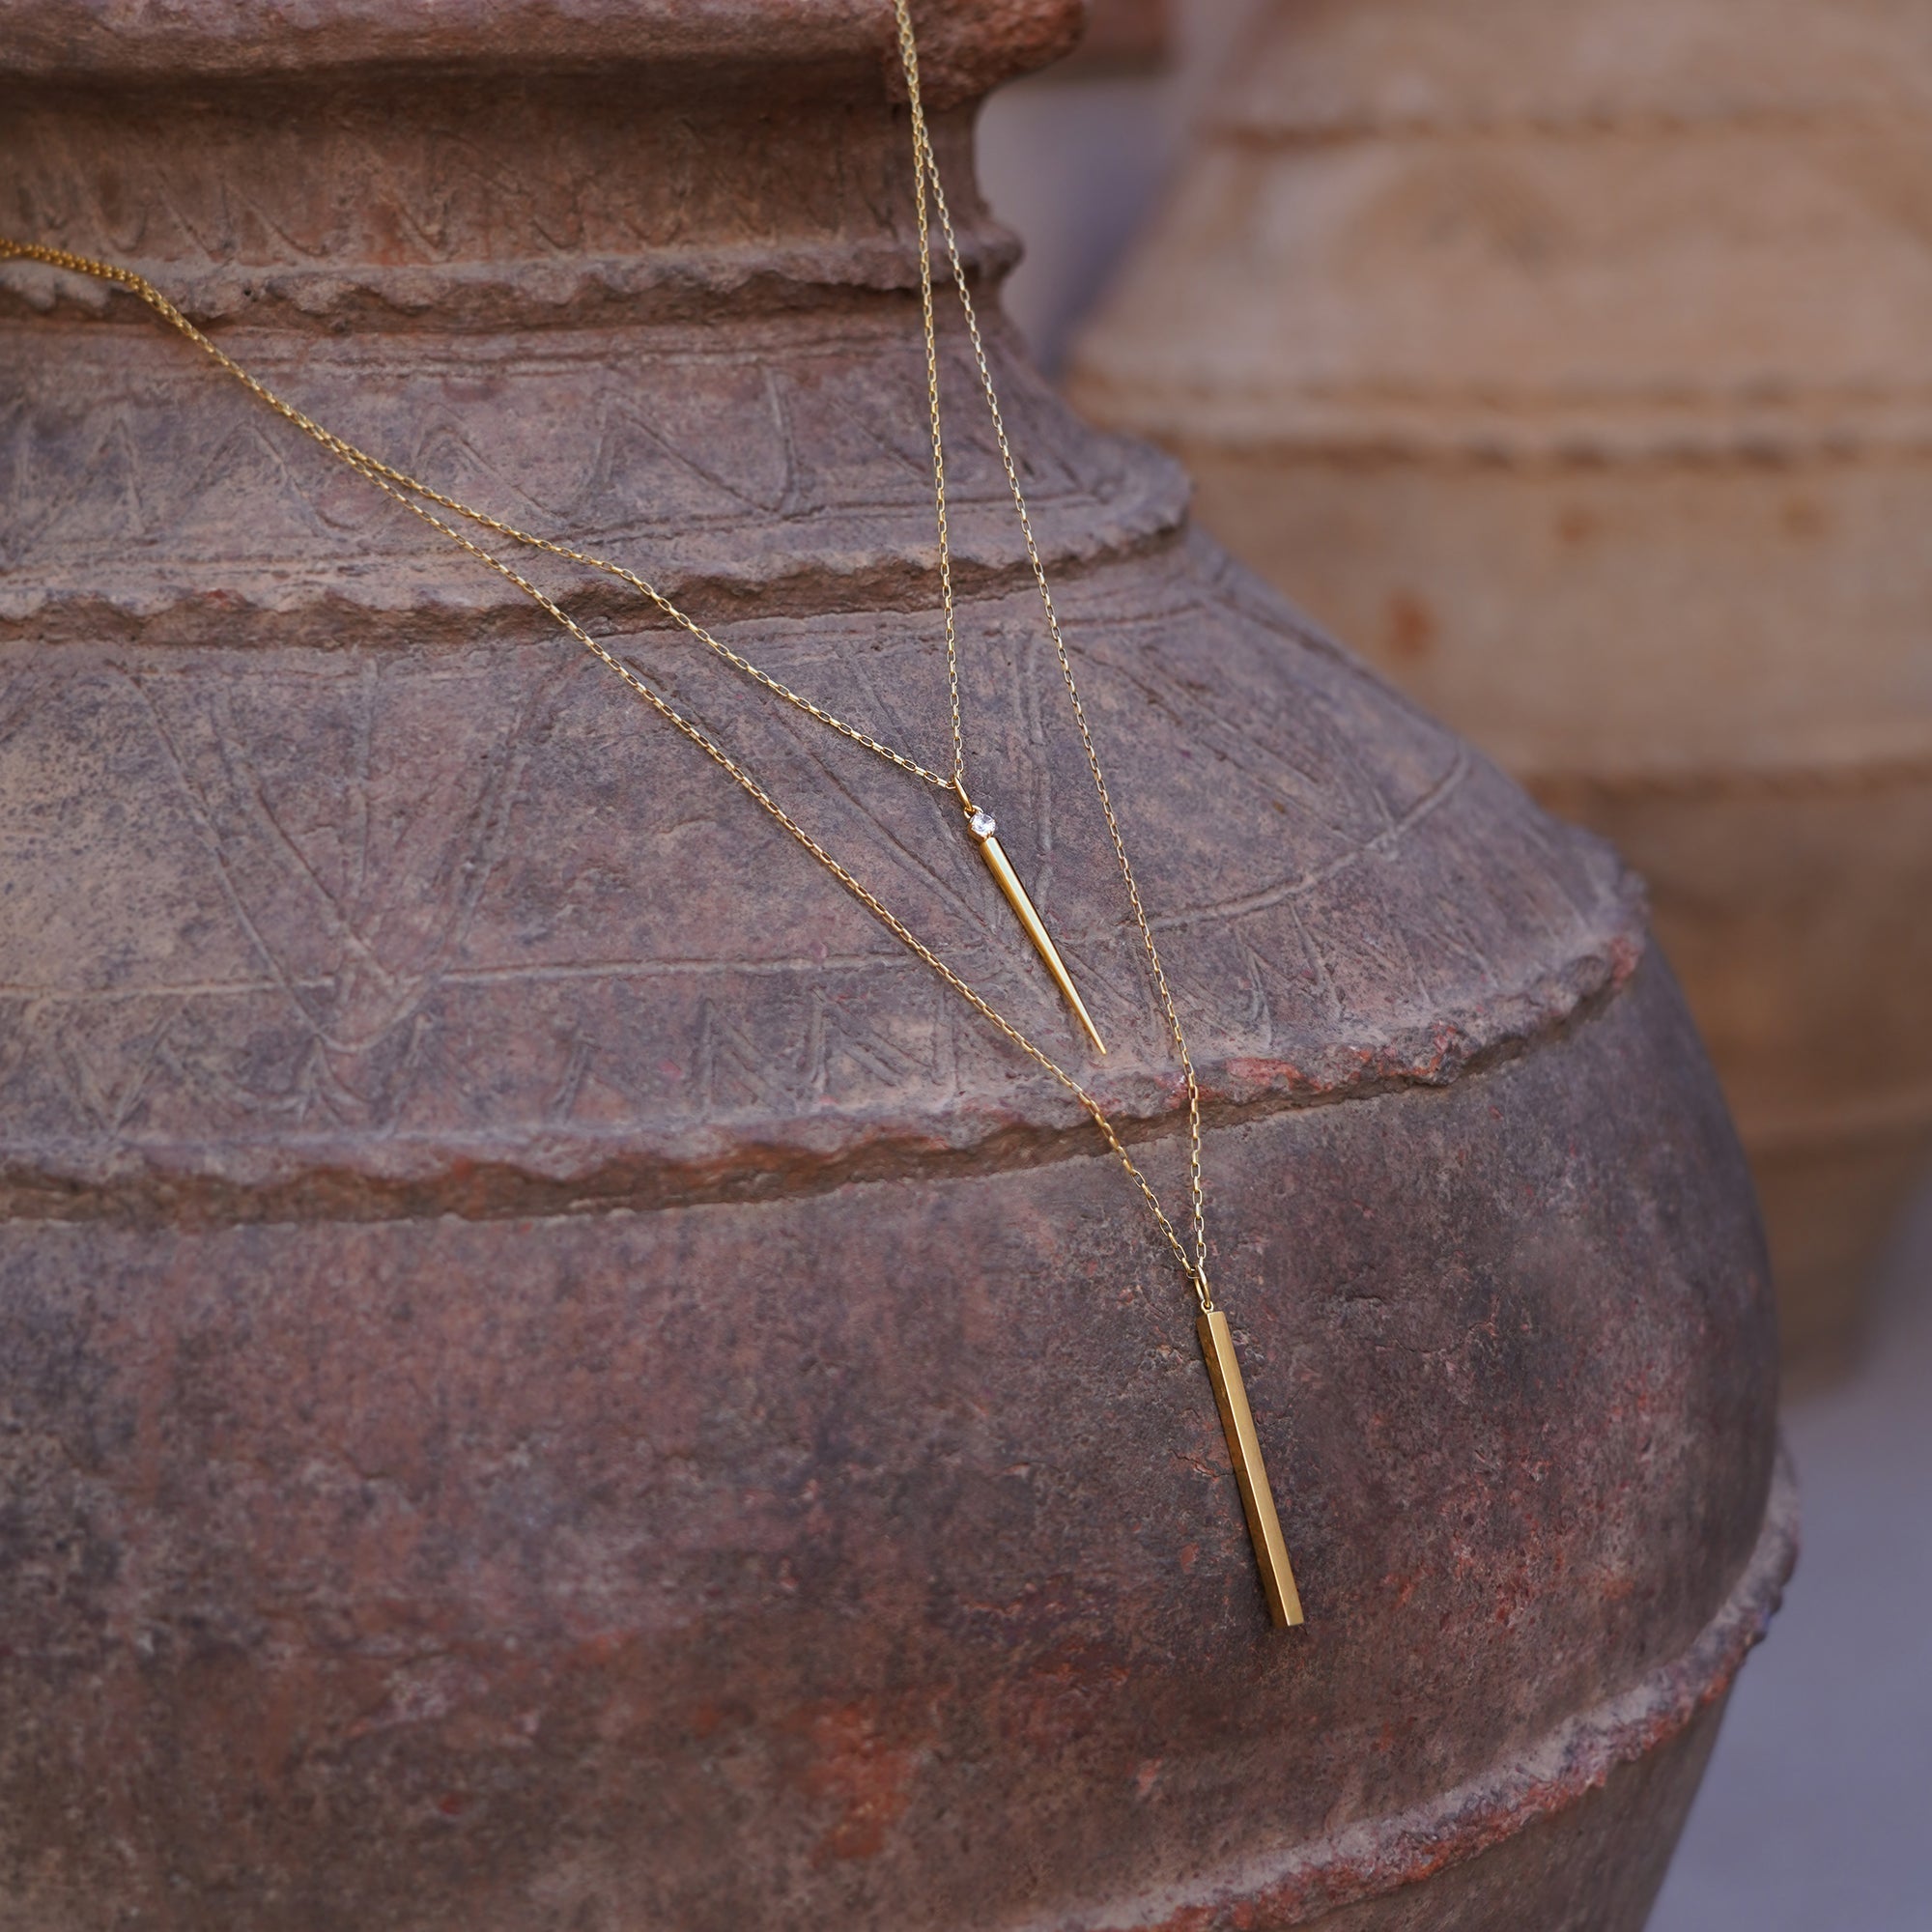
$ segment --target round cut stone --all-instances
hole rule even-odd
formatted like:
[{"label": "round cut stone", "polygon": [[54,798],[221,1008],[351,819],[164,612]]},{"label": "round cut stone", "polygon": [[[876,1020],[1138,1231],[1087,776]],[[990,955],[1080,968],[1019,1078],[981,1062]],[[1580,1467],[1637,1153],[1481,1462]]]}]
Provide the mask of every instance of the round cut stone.
[{"label": "round cut stone", "polygon": [[993,838],[997,831],[996,821],[992,815],[982,810],[975,810],[968,819],[969,830],[975,838],[983,840]]}]

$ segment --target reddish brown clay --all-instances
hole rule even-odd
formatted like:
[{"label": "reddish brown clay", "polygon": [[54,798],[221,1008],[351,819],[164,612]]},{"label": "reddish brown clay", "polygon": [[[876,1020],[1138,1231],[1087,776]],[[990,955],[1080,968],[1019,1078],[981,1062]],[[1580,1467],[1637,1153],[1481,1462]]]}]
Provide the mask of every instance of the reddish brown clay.
[{"label": "reddish brown clay", "polygon": [[[7,270],[1,797],[0,1924],[10,1932],[641,1932],[647,1928],[1635,1927],[1643,1918],[1730,1682],[1791,1561],[1789,1491],[1773,1483],[1773,1347],[1759,1236],[1730,1124],[1625,873],[1194,537],[1169,463],[1069,419],[995,328],[995,355],[1094,720],[1205,1075],[1215,1251],[1311,1617],[1290,1636],[1267,1628],[1182,1284],[1090,1128],[712,769],[496,580],[446,554],[124,301]],[[162,12],[17,6],[0,133],[9,229],[137,260],[267,377],[341,430],[494,509],[636,562],[780,673],[933,760],[945,755],[905,143],[884,8],[453,6],[428,47],[401,5],[313,4],[275,37],[216,0]],[[1093,1076],[1166,1189],[1180,1186],[1179,1101],[953,330],[947,341],[974,778],[1095,1005],[1114,1050]],[[714,729],[873,886],[1054,1049],[1088,1065],[944,806],[753,694],[603,585],[574,606]],[[1069,10],[1015,0],[934,22],[937,84],[957,99],[1065,41]],[[948,113],[944,147],[978,264],[1006,253],[970,194],[964,114]]]}]

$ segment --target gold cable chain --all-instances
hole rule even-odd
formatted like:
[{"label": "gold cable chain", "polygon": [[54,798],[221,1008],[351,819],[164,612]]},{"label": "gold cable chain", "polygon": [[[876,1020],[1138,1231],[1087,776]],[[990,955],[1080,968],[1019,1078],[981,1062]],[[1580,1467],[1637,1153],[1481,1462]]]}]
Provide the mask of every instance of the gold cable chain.
[{"label": "gold cable chain", "polygon": [[1187,1272],[1205,1312],[1214,1311],[1208,1282],[1199,1087],[1184,1034],[1104,778],[1045,574],[1004,420],[923,107],[916,39],[907,0],[894,0],[902,68],[907,87],[914,152],[916,204],[938,534],[940,578],[954,748],[954,785],[963,803],[967,797],[947,510],[927,197],[928,181],[981,386],[1032,570],[1091,774],[1150,968],[1183,1073],[1188,1100],[1190,1187],[1195,1253]]},{"label": "gold cable chain", "polygon": [[30,261],[120,287],[165,320],[253,395],[379,490],[525,593],[667,722],[706,754],[899,941],[1001,1034],[1074,1096],[1135,1184],[1182,1269],[1207,1307],[1205,1283],[1148,1179],[1128,1153],[1105,1112],[1088,1091],[915,935],[882,901],[790,816],[727,752],[683,715],[579,624],[553,598],[500,558],[423,506],[425,500],[533,549],[615,576],[639,590],[682,628],[762,685],[835,729],[940,789],[956,790],[953,781],[929,771],[804,699],[718,640],[644,580],[619,565],[519,529],[432,488],[339,437],[279,396],[225,353],[145,276],[130,269],[68,251],[0,236],[0,259]]}]

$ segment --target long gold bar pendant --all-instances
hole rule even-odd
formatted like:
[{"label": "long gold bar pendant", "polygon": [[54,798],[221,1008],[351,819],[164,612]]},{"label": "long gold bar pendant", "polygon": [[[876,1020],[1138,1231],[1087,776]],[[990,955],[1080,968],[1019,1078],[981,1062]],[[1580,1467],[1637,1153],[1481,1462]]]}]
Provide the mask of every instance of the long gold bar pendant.
[{"label": "long gold bar pendant", "polygon": [[1217,1309],[1198,1317],[1197,1329],[1220,1413],[1270,1615],[1277,1629],[1303,1624],[1303,1614],[1226,1316]]},{"label": "long gold bar pendant", "polygon": [[1107,1051],[1056,947],[998,840],[996,823],[990,814],[973,810],[968,817],[968,828],[994,877],[1065,999],[1098,1053],[1104,1055]]}]

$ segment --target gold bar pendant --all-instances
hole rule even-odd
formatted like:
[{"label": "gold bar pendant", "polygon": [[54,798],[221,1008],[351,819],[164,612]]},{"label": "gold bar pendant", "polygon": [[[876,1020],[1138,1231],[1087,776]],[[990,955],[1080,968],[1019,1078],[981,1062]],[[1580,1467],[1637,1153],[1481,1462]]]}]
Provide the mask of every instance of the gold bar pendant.
[{"label": "gold bar pendant", "polygon": [[1053,941],[997,838],[996,823],[990,814],[974,810],[968,817],[969,830],[993,875],[1096,1051],[1104,1056],[1106,1048]]},{"label": "gold bar pendant", "polygon": [[1197,1330],[1220,1413],[1271,1618],[1278,1629],[1303,1624],[1303,1614],[1226,1316],[1217,1309],[1198,1317]]}]

